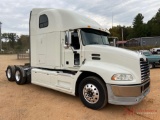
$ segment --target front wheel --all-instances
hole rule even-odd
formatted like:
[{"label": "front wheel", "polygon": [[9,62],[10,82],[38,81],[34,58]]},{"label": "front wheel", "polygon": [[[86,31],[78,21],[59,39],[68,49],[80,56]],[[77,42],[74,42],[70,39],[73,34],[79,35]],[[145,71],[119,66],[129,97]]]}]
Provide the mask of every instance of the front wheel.
[{"label": "front wheel", "polygon": [[107,101],[107,90],[105,84],[101,81],[102,80],[98,78],[93,76],[89,76],[91,77],[87,77],[83,79],[79,86],[79,92],[80,98],[84,105],[89,108],[93,109],[97,110],[95,109],[100,109],[104,107],[106,105]]}]

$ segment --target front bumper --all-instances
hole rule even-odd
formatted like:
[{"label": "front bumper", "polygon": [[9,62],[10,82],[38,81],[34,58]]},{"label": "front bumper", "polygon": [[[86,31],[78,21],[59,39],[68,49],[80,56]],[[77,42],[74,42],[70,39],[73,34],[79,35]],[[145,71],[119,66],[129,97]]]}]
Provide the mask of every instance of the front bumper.
[{"label": "front bumper", "polygon": [[108,103],[112,104],[121,105],[133,105],[138,103],[141,102],[142,99],[149,93],[150,89],[150,81],[147,81],[147,82],[137,85],[115,85],[107,84],[108,96]]}]

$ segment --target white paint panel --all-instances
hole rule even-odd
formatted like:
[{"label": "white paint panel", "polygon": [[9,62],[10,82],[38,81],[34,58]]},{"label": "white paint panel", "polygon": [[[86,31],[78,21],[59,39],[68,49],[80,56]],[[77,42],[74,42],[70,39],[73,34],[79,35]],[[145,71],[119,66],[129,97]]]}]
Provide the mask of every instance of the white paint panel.
[{"label": "white paint panel", "polygon": [[31,65],[35,67],[39,67],[55,69],[56,67],[60,67],[61,65],[61,52],[60,47],[61,43],[60,36],[60,32],[51,32],[53,33],[44,34],[33,36],[31,36]]},{"label": "white paint panel", "polygon": [[61,73],[57,73],[57,71],[44,70],[35,68],[34,67],[31,71],[31,83],[42,86],[53,89],[59,91],[67,93],[73,95],[75,94],[75,83],[74,76],[70,74],[65,73],[58,71]]},{"label": "white paint panel", "polygon": [[35,35],[37,31],[37,15],[35,14],[34,16],[33,13],[30,19],[31,20],[30,27],[30,31],[31,29],[30,34],[31,35]]},{"label": "white paint panel", "polygon": [[37,36],[31,36],[31,42],[30,40],[31,45],[30,43],[31,47],[31,51],[30,49],[31,53],[31,65],[32,67],[37,65],[37,60],[38,62],[37,58],[38,60],[37,55],[37,46],[36,48],[37,44],[36,46],[37,42],[36,44],[37,38]]},{"label": "white paint panel", "polygon": [[59,90],[71,92],[74,92],[72,91],[73,89],[73,84],[74,82],[73,75],[65,73],[59,73],[58,76],[56,86]]},{"label": "white paint panel", "polygon": [[55,86],[57,79],[57,72],[55,71],[51,71],[39,69],[32,69],[31,73],[32,71],[31,78],[32,78],[31,81],[32,83],[43,86],[54,89],[55,87]]},{"label": "white paint panel", "polygon": [[32,83],[36,83],[43,86],[49,87],[50,85],[50,77],[48,73],[44,73],[41,71],[36,71],[32,70]]},{"label": "white paint panel", "polygon": [[58,80],[57,85],[58,87],[69,90],[71,89],[71,85],[70,82],[69,82]]},{"label": "white paint panel", "polygon": [[[67,48],[69,49],[65,49],[65,57],[64,61],[65,59],[64,63],[65,67],[73,67],[74,65],[74,55],[73,50],[70,49],[72,48]],[[68,63],[69,64],[66,63],[67,61]]]},{"label": "white paint panel", "polygon": [[45,54],[46,52],[46,46],[47,48],[46,43],[47,41],[46,34],[44,34],[36,36],[38,37],[37,44],[37,53],[40,54]]},{"label": "white paint panel", "polygon": [[[45,15],[49,16],[49,27],[47,28],[41,29],[41,31],[37,32],[39,34],[51,32],[56,31],[65,31],[71,29],[84,28],[88,28],[88,26],[91,28],[96,29],[100,29],[107,32],[108,34],[109,32],[109,31],[105,29],[99,24],[93,20],[85,16],[83,16],[73,11],[66,10],[62,9],[55,9],[47,8],[49,9],[45,8],[47,9],[34,9],[32,10],[32,14],[35,15],[39,16],[43,14],[47,14]],[[37,17],[37,23],[39,19]],[[36,27],[39,28],[39,26]]]},{"label": "white paint panel", "polygon": [[38,55],[37,63],[38,65],[41,64],[45,64],[45,55]]},{"label": "white paint panel", "polygon": [[61,45],[60,40],[60,32],[54,32],[52,33],[48,33],[46,37],[47,42],[46,45],[46,66],[47,68],[51,68],[60,67],[61,62],[60,57],[61,59],[60,45]]}]

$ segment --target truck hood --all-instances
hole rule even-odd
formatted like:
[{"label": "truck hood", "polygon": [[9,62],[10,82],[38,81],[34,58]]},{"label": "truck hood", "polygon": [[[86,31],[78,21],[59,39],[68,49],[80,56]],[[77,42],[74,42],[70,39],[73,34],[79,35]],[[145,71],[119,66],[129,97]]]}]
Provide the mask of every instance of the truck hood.
[{"label": "truck hood", "polygon": [[[91,54],[89,55],[96,54],[100,54],[100,56],[104,57],[106,56],[108,58],[116,58],[116,61],[120,59],[119,58],[127,59],[131,59],[138,60],[141,58],[147,59],[144,57],[144,56],[136,52],[129,50],[121,48],[114,47],[105,45],[87,45],[89,46],[85,46],[85,51],[88,51],[85,53],[89,53]],[[89,54],[87,54],[86,58],[88,55]]]},{"label": "truck hood", "polygon": [[[87,45],[89,46],[85,46],[85,55],[86,62],[91,62],[93,66],[99,65],[99,63],[103,64],[104,68],[109,68],[116,71],[117,69],[117,73],[124,73],[125,70],[127,72],[125,73],[131,74],[133,75],[135,79],[139,79],[139,83],[140,81],[141,71],[140,64],[140,60],[142,57],[145,61],[146,59],[146,57],[136,52],[129,50],[128,50],[121,48],[114,47],[105,45]],[[135,77],[138,75],[140,77]]]}]

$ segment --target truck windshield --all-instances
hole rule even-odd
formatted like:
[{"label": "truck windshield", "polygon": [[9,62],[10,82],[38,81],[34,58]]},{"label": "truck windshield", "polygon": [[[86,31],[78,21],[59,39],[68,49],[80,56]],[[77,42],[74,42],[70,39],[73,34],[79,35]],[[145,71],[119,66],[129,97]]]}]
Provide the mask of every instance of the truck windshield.
[{"label": "truck windshield", "polygon": [[108,39],[107,35],[108,37],[108,34],[104,32],[92,29],[81,29],[82,39],[84,45],[92,45],[96,44],[105,45],[109,45]]}]

